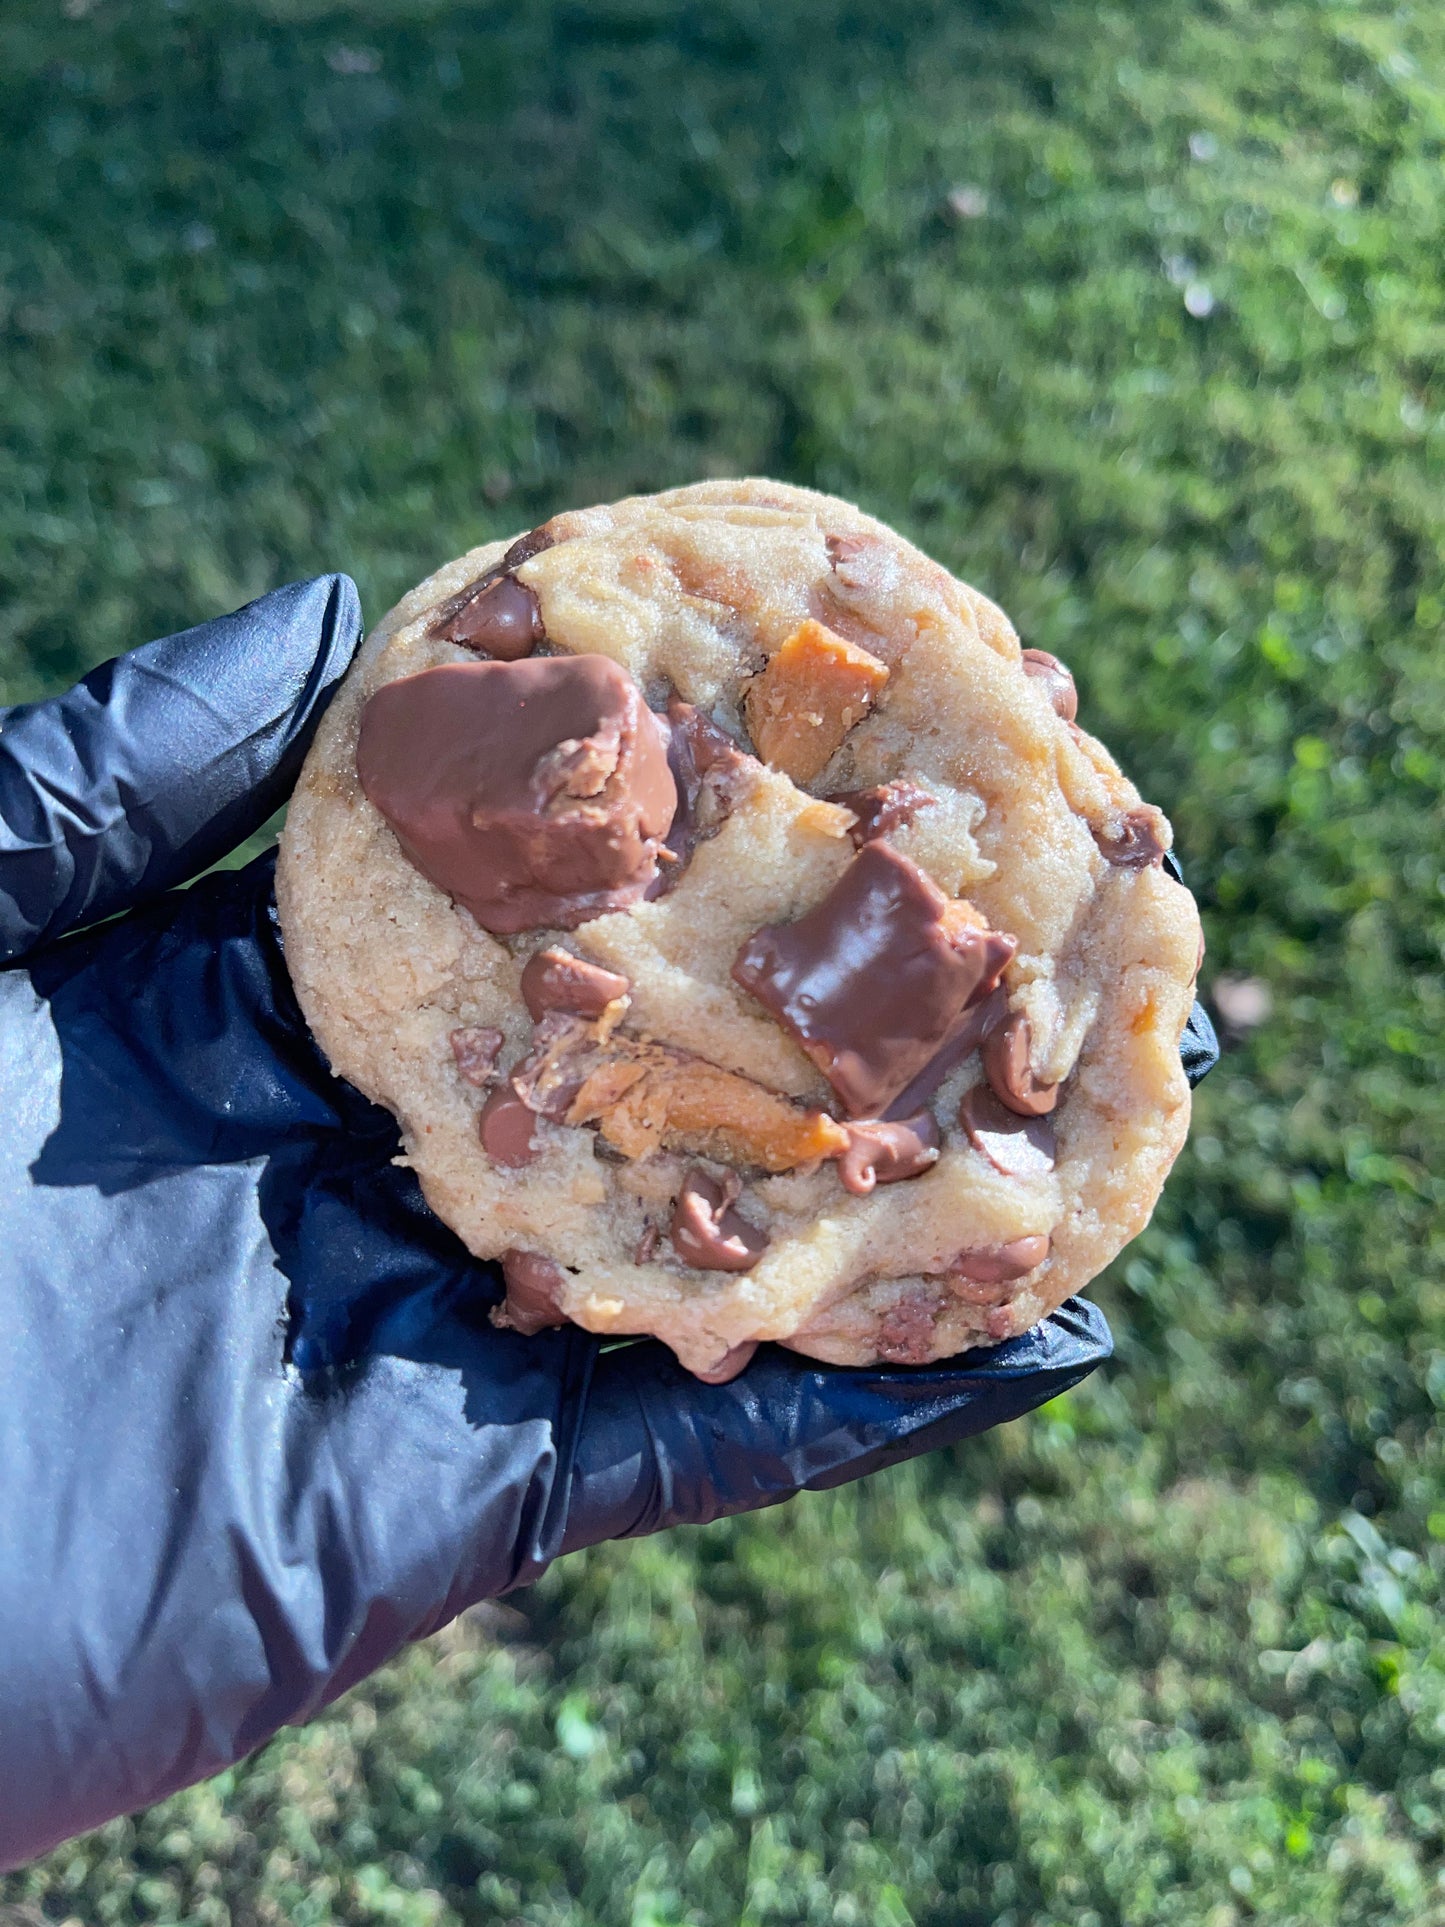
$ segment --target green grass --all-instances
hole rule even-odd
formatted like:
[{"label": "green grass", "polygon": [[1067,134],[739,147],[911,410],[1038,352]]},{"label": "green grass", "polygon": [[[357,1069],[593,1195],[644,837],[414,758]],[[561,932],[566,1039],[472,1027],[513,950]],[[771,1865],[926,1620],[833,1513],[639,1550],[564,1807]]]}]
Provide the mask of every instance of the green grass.
[{"label": "green grass", "polygon": [[1212,1079],[1156,1223],[1098,1287],[1120,1338],[1115,1367],[1006,1435],[780,1513],[564,1562],[533,1594],[480,1614],[231,1775],[0,1883],[0,1899],[49,1921],[634,1927],[820,1922],[880,1927],[1445,1923],[1445,1482],[1442,1478],[1445,925],[1445,578],[1438,537],[1445,476],[1445,13],[1366,0],[961,6],[920,0],[564,0],[499,6],[12,0],[0,16],[0,677],[10,699],[58,686],[88,662],[314,569],[350,569],[372,616],[441,558],[559,508],[711,474],[763,471],[853,495],[987,590],[1077,671],[1086,715],[1169,812],[1205,910],[1212,971],[1265,979],[1275,1015]]}]

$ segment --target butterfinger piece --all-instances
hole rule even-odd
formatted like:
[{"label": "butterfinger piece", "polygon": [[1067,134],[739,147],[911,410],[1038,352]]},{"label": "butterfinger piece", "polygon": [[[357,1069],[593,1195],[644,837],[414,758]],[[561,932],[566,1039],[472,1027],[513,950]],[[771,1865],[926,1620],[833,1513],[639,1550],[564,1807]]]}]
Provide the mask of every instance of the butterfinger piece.
[{"label": "butterfinger piece", "polygon": [[623,1155],[637,1159],[663,1147],[781,1172],[803,1163],[840,1156],[850,1143],[849,1131],[819,1110],[809,1111],[747,1078],[678,1049],[613,1031],[604,1038],[599,1025],[552,1012],[538,1025],[533,1052],[512,1073],[512,1088],[535,1113],[575,1126],[594,1124]]},{"label": "butterfinger piece", "polygon": [[886,664],[809,617],[793,632],[748,686],[743,705],[749,730],[763,760],[801,785],[818,776],[855,725],[867,714],[890,675]]},{"label": "butterfinger piece", "polygon": [[850,1145],[849,1133],[823,1112],[804,1110],[741,1075],[680,1054],[660,1053],[657,1061],[605,1066],[583,1084],[567,1116],[570,1124],[595,1122],[608,1142],[629,1157],[640,1158],[661,1147],[716,1156],[720,1161],[754,1165],[773,1173],[842,1154]]}]

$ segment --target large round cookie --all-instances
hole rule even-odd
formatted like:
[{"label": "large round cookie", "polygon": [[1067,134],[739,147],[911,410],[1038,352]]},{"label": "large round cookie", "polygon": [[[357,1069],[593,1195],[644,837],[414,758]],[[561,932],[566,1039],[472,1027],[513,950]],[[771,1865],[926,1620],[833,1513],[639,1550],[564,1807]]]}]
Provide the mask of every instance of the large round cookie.
[{"label": "large round cookie", "polygon": [[[303,1010],[336,1072],[394,1111],[428,1202],[479,1258],[506,1258],[509,1321],[526,1330],[567,1318],[600,1333],[655,1333],[700,1375],[729,1375],[764,1338],[835,1363],[921,1363],[1023,1331],[1088,1282],[1144,1226],[1187,1130],[1190,1097],[1177,1055],[1201,948],[1194,900],[1159,865],[1169,828],[1076,722],[1068,672],[1021,644],[1001,611],[886,528],[843,501],[768,481],[714,482],[559,516],[514,544],[489,544],[447,565],[403,600],[370,637],[321,727],[291,805],[276,882],[288,961]],[[547,704],[570,704],[558,777],[536,809],[541,858],[516,815]],[[659,754],[674,778],[661,804]]]}]

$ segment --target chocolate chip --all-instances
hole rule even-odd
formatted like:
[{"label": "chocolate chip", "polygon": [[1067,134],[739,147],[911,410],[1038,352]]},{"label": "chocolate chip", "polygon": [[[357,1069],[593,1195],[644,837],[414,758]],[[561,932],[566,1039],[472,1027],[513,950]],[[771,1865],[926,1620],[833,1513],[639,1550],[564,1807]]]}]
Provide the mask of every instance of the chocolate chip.
[{"label": "chocolate chip", "polygon": [[[1013,1282],[1037,1268],[1048,1256],[1051,1242],[1049,1235],[1029,1234],[1002,1244],[965,1250],[955,1258],[946,1275],[950,1283],[957,1280],[985,1287],[995,1287]],[[967,1291],[959,1294],[979,1303],[990,1301]]]},{"label": "chocolate chip", "polygon": [[1038,1083],[1030,1068],[1031,1031],[1027,1016],[1021,1012],[1011,1016],[985,1039],[981,1049],[981,1060],[985,1076],[995,1095],[1011,1110],[1023,1116],[1041,1116],[1053,1111],[1058,1099],[1059,1085]]},{"label": "chocolate chip", "polygon": [[667,719],[683,738],[694,769],[700,778],[720,769],[735,769],[746,763],[754,761],[734,738],[695,706],[674,695],[667,704]]},{"label": "chocolate chip", "polygon": [[1056,1142],[1053,1127],[1047,1117],[1023,1117],[1003,1105],[985,1083],[979,1083],[964,1093],[958,1116],[971,1144],[1004,1175],[1030,1179],[1052,1172],[1056,1161]]},{"label": "chocolate chip", "polygon": [[825,537],[825,545],[831,566],[836,570],[839,566],[855,559],[877,545],[880,538],[869,534],[840,535],[830,534]]},{"label": "chocolate chip", "polygon": [[711,1385],[720,1385],[735,1379],[747,1367],[758,1348],[758,1341],[745,1341],[726,1352],[723,1357],[710,1367],[694,1370],[693,1376],[703,1383]]},{"label": "chocolate chip", "polygon": [[507,1290],[504,1303],[492,1313],[492,1323],[530,1336],[544,1329],[565,1325],[568,1321],[561,1309],[565,1294],[566,1278],[561,1268],[544,1254],[512,1247],[504,1252],[500,1261]]},{"label": "chocolate chip", "polygon": [[740,1193],[739,1181],[731,1174],[720,1183],[695,1166],[686,1173],[672,1214],[670,1232],[673,1246],[686,1264],[698,1269],[745,1273],[756,1265],[770,1241],[767,1232],[749,1222],[731,1207]]},{"label": "chocolate chip", "polygon": [[854,1195],[867,1196],[877,1185],[901,1181],[919,1176],[937,1163],[940,1139],[938,1127],[930,1111],[924,1110],[901,1121],[867,1120],[848,1125],[850,1143],[839,1160],[839,1175],[844,1188]]},{"label": "chocolate chip", "polygon": [[473,649],[496,660],[510,662],[529,656],[546,635],[536,592],[510,575],[504,574],[471,587],[443,607],[429,628],[431,636]]},{"label": "chocolate chip", "polygon": [[851,810],[857,820],[848,832],[854,848],[859,850],[864,844],[908,826],[922,809],[936,804],[937,798],[907,779],[895,779],[889,782],[867,788],[836,793],[825,800]]},{"label": "chocolate chip", "polygon": [[449,1040],[458,1071],[465,1081],[482,1089],[493,1080],[497,1058],[504,1040],[503,1032],[493,1027],[464,1027],[451,1031]]},{"label": "chocolate chip", "polygon": [[1022,651],[1022,663],[1025,674],[1040,681],[1056,714],[1066,722],[1074,723],[1078,707],[1076,686],[1070,670],[1056,657],[1043,649],[1027,648]]},{"label": "chocolate chip", "polygon": [[649,898],[664,895],[677,884],[698,844],[716,835],[733,810],[743,774],[758,764],[721,728],[702,712],[674,695],[667,704],[665,729],[669,762],[677,789],[677,809],[667,839],[667,853],[673,861],[659,865],[659,873],[647,892]]},{"label": "chocolate chip", "polygon": [[558,538],[553,531],[550,523],[545,523],[525,533],[508,548],[497,567],[498,572],[514,570],[557,544]]},{"label": "chocolate chip", "polygon": [[628,978],[554,946],[533,955],[524,967],[519,981],[522,998],[535,1023],[548,1011],[564,1011],[591,1018],[600,1016],[609,1004],[626,995],[631,986]]},{"label": "chocolate chip", "polygon": [[656,872],[658,851],[674,817],[677,796],[660,732],[633,679],[609,657],[585,656],[441,665],[385,684],[369,699],[362,716],[356,763],[363,789],[390,824],[412,864],[496,935],[544,927],[567,928],[640,900]]},{"label": "chocolate chip", "polygon": [[882,1117],[954,1034],[963,1011],[989,994],[1017,946],[1013,937],[946,921],[953,907],[920,868],[883,841],[865,845],[824,900],[791,924],[765,927],[742,944],[731,971],[736,983],[756,997],[793,1036],[832,1084],[851,1117]]},{"label": "chocolate chip", "polygon": [[[511,572],[554,545],[557,539],[546,523],[519,538],[492,567],[437,608],[427,632],[435,638],[477,648],[500,660],[513,660],[529,654],[533,646],[544,638],[539,606],[531,589],[512,580]],[[510,583],[510,593],[482,607],[502,581]],[[496,641],[487,639],[489,630]],[[530,598],[525,604],[518,596]]]},{"label": "chocolate chip", "polygon": [[478,1116],[478,1133],[483,1147],[494,1164],[509,1168],[520,1168],[533,1162],[538,1154],[534,1135],[536,1116],[513,1090],[504,1088],[493,1093],[487,1100]]},{"label": "chocolate chip", "polygon": [[875,1331],[874,1343],[880,1361],[898,1364],[923,1364],[930,1360],[934,1347],[938,1314],[941,1307],[936,1296],[915,1290],[899,1299],[882,1314]]},{"label": "chocolate chip", "polygon": [[1128,868],[1144,868],[1161,863],[1167,847],[1163,834],[1163,819],[1159,811],[1150,805],[1142,805],[1125,813],[1116,822],[1100,827],[1091,826],[1094,839],[1101,852],[1112,865]]}]

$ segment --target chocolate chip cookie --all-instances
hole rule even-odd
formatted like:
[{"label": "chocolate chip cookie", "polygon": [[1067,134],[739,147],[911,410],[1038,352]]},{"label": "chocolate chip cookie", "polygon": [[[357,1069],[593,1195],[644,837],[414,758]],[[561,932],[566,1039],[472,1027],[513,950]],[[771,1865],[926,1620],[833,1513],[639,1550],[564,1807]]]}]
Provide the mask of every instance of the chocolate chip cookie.
[{"label": "chocolate chip cookie", "polygon": [[1177,1054],[1201,950],[1194,900],[1161,866],[1171,830],[1078,722],[1075,686],[1063,663],[1021,643],[998,608],[854,506],[804,490],[753,480],[714,482],[573,513],[449,564],[407,597],[372,634],[321,727],[290,808],[276,884],[287,956],[302,1008],[335,1070],[394,1112],[428,1202],[479,1258],[500,1259],[508,1289],[498,1320],[526,1332],[571,1320],[599,1333],[655,1333],[700,1377],[732,1376],[765,1338],[831,1362],[920,1364],[1023,1331],[1091,1279],[1146,1222],[1187,1129],[1190,1099]]}]

